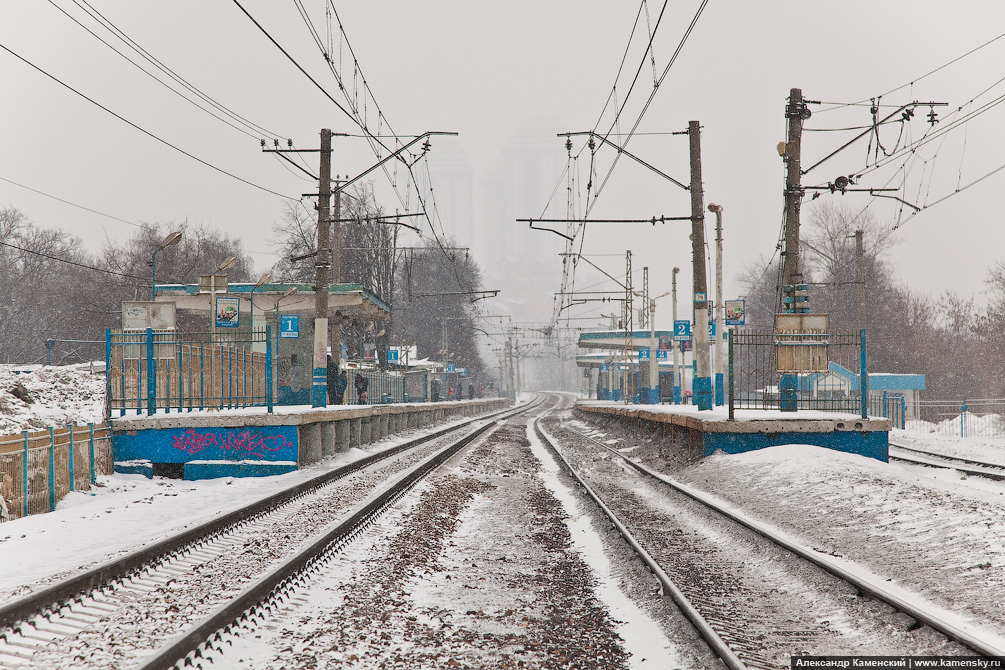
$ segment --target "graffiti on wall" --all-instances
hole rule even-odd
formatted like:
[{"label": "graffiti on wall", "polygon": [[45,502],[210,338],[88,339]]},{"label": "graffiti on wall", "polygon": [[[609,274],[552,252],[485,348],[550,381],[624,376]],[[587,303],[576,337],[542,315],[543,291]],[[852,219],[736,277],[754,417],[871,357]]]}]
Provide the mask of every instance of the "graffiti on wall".
[{"label": "graffiti on wall", "polygon": [[240,459],[247,458],[264,459],[271,454],[294,446],[282,434],[264,435],[260,430],[250,429],[198,429],[190,428],[179,434],[171,435],[171,447],[191,455],[199,454],[210,448],[226,452],[231,456]]},{"label": "graffiti on wall", "polygon": [[296,426],[266,426],[262,427],[215,427],[142,430],[117,433],[112,437],[115,461],[146,460],[156,463],[182,463],[194,460],[209,460],[240,461],[244,460],[269,461],[298,461],[298,441]]}]

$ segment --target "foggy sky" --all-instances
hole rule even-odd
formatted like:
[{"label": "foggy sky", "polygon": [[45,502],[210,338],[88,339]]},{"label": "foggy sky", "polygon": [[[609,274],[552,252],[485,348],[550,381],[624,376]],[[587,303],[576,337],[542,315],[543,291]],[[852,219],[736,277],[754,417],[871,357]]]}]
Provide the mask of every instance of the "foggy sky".
[{"label": "foggy sky", "polygon": [[[560,132],[592,129],[610,92],[639,6],[631,2],[569,1],[501,3],[387,0],[336,4],[376,100],[398,134],[456,130],[458,138],[434,138],[428,164],[434,175],[460,160],[471,172],[471,221],[442,221],[485,267],[493,267],[500,233],[549,255],[557,251],[556,237],[528,230],[512,218],[567,215],[564,180],[547,211],[545,205],[567,160]],[[727,298],[740,295],[739,270],[773,254],[781,225],[783,166],[774,146],[785,137],[784,106],[790,87],[800,87],[807,99],[841,103],[862,101],[909,83],[880,102],[942,101],[941,122],[1004,76],[1005,38],[923,80],[918,78],[1003,32],[1005,5],[996,0],[957,3],[856,0],[840,3],[711,1],[639,127],[639,134],[683,131],[691,119],[701,120],[705,201],[724,206]],[[243,238],[260,271],[273,264],[271,224],[281,216],[283,200],[224,176],[154,141],[1,51],[0,176],[132,222],[201,221]],[[95,1],[91,3],[149,52],[229,108],[305,148],[317,145],[320,127],[351,133],[357,130],[229,1]],[[239,177],[293,197],[318,188],[260,151],[258,139],[237,132],[185,103],[128,64],[45,1],[9,0],[0,5],[0,43],[150,132]],[[1003,236],[997,197],[1005,183],[1005,171],[903,223],[890,258],[904,284],[934,296],[948,290],[980,299],[985,273],[1001,256]],[[1004,105],[920,150],[907,175],[906,199],[919,204],[938,200],[1002,164]],[[624,250],[631,247],[636,270],[649,265],[654,295],[669,289],[670,269],[680,265],[682,287],[691,285],[687,223],[661,226],[589,227],[583,252],[622,255],[595,259],[613,274],[624,274]],[[688,215],[689,194],[623,158],[590,213],[595,219]],[[22,209],[36,224],[73,231],[91,249],[134,233],[130,225],[70,207],[0,180],[0,203]],[[335,96],[337,89],[293,3],[242,0],[242,5]],[[687,138],[673,135],[638,135],[628,149],[686,184]],[[654,43],[656,70],[662,72],[699,3],[670,2]],[[529,141],[551,148],[536,185],[504,185],[513,175],[515,148]],[[362,139],[336,138],[333,173],[356,175],[375,161]],[[870,123],[868,106],[833,108],[819,104],[806,127],[854,127]],[[862,169],[867,145],[862,141],[805,178],[813,185]],[[851,137],[849,133],[812,132],[804,136],[804,165],[812,164]],[[825,195],[891,222],[901,205],[860,194]],[[624,114],[620,130],[630,128],[653,85],[653,67],[646,63]],[[648,39],[644,18],[617,90],[622,101]],[[897,165],[864,178],[862,186],[900,185]],[[401,207],[380,171],[375,174],[378,197],[390,211]],[[601,149],[595,157],[599,184],[611,164],[613,152]],[[304,0],[317,26],[324,26],[324,5],[318,0]],[[915,139],[929,129],[921,106],[909,131]],[[70,0],[53,1],[97,31]],[[555,286],[541,286],[544,321]],[[998,84],[973,107],[1005,93]],[[650,23],[655,23],[663,3],[650,2]],[[587,180],[588,151],[579,162],[580,179]],[[892,147],[898,130],[891,125],[882,138]],[[669,310],[660,308],[658,324],[669,326]],[[317,154],[306,155],[315,171]]]}]

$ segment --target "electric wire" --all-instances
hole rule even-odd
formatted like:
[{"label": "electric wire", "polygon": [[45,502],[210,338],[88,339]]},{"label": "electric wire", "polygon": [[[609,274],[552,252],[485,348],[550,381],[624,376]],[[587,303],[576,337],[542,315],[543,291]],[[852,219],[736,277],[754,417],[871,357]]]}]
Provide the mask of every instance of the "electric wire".
[{"label": "electric wire", "polygon": [[12,55],[45,76],[68,90],[149,137],[205,166],[245,184],[268,193],[290,200],[298,199],[283,194],[240,177],[190,153],[132,122],[62,81],[18,54],[5,45],[0,44],[0,48]]},{"label": "electric wire", "polygon": [[102,216],[133,226],[142,229],[143,225],[130,221],[89,208],[40,190],[28,186],[0,176],[0,180],[49,198],[80,209]]},{"label": "electric wire", "polygon": [[[986,42],[918,77],[907,83],[903,84],[883,93],[875,97],[882,97],[909,87],[922,80],[942,70],[975,53],[1005,37],[1005,32]],[[863,105],[869,103],[869,99],[865,99],[851,103],[821,103],[835,105],[835,107],[818,110],[818,113],[832,110],[847,106]]]},{"label": "electric wire", "polygon": [[0,240],[0,245],[15,249],[23,252],[66,264],[89,270],[132,279],[143,280],[147,278],[88,265],[35,250],[28,249],[5,241]]},{"label": "electric wire", "polygon": [[88,4],[86,8],[82,7],[80,0],[73,0],[76,5],[100,22],[105,21],[102,25],[158,69],[165,74],[209,104],[246,127],[242,127],[204,107],[146,69],[92,30],[63,8],[56,4],[54,0],[49,0],[50,4],[77,25],[129,63],[159,84],[182,99],[237,131],[258,140],[263,132],[272,138],[277,136],[249,122],[211,98],[190,84],[140,47],[101,15],[95,12],[101,21],[89,12],[94,10]]}]

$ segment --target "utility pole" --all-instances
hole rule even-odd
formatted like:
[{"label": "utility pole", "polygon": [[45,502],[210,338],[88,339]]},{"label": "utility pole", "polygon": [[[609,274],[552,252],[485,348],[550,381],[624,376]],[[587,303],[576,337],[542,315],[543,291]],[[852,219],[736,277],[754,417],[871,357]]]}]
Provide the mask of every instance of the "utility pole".
[{"label": "utility pole", "polygon": [[716,334],[715,351],[715,405],[720,406],[724,405],[724,376],[725,364],[724,347],[726,335],[724,323],[724,301],[722,283],[722,215],[723,207],[714,203],[710,203],[707,208],[716,215],[716,294],[714,328]]},{"label": "utility pole", "polygon": [[786,144],[780,150],[786,163],[785,209],[783,281],[783,298],[782,311],[789,313],[808,313],[808,301],[807,288],[802,281],[799,250],[800,216],[801,203],[804,192],[801,182],[801,140],[803,121],[810,117],[810,111],[803,99],[801,89],[793,88],[785,111],[788,127]]},{"label": "utility pole", "polygon": [[[680,404],[682,399],[682,387],[683,381],[682,377],[678,380],[681,353],[677,341],[672,339],[673,361],[673,371],[672,394],[674,404]],[[673,323],[676,324],[677,318],[677,275],[680,271],[679,267],[674,267],[672,273],[672,315]],[[677,328],[674,324],[673,329]]]},{"label": "utility pole", "polygon": [[[341,197],[341,189],[336,179],[336,189],[334,193],[332,224],[332,235],[330,255],[331,261],[331,283],[341,284],[341,253],[340,230],[341,211],[340,207]],[[337,371],[341,368],[341,332],[342,328],[341,315],[337,315],[331,330],[331,345],[333,360]]]},{"label": "utility pole", "polygon": [[704,214],[703,194],[701,177],[700,126],[698,121],[689,121],[691,214],[692,228],[693,281],[694,329],[694,355],[697,369],[692,384],[694,400],[700,410],[710,410],[713,406],[712,385],[708,328],[709,312],[705,261]]},{"label": "utility pole", "polygon": [[856,278],[859,330],[864,330],[867,328],[866,317],[866,290],[864,266],[864,234],[863,230],[855,230],[856,257]]},{"label": "utility pole", "polygon": [[625,332],[624,349],[625,368],[622,377],[622,392],[624,404],[629,404],[634,394],[634,366],[631,358],[634,350],[633,335],[634,331],[633,320],[633,295],[631,250],[626,250],[626,276],[625,285],[626,289],[623,316]]},{"label": "utility pole", "polygon": [[[786,164],[786,183],[784,191],[785,203],[783,279],[781,305],[781,313],[800,314],[808,312],[808,285],[803,283],[800,266],[799,245],[800,210],[804,189],[801,184],[801,138],[803,121],[810,117],[810,112],[802,96],[801,89],[792,88],[785,112],[788,126],[786,143],[778,148]],[[797,412],[798,402],[798,374],[780,374],[779,379],[779,410]]]},{"label": "utility pole", "polygon": [[332,134],[330,129],[321,129],[318,216],[318,231],[315,290],[316,294],[313,368],[312,407],[325,407],[327,392],[327,362],[326,358],[328,341],[328,305],[329,275],[331,268],[329,249],[331,181],[331,140]]},{"label": "utility pole", "polygon": [[648,373],[649,377],[648,384],[648,404],[659,404],[659,379],[657,353],[658,349],[658,345],[655,334],[655,309],[656,299],[649,296],[648,283],[648,268],[644,267],[645,280],[646,308],[648,309],[649,345],[650,350],[649,357]]}]

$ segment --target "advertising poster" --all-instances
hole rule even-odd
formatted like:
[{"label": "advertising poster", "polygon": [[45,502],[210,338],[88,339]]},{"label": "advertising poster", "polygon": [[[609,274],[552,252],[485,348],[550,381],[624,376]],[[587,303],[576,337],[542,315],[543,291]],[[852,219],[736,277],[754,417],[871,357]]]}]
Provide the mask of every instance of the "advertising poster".
[{"label": "advertising poster", "polygon": [[741,299],[737,300],[724,300],[725,323],[729,326],[741,326],[745,324],[745,301]]},{"label": "advertising poster", "polygon": [[363,345],[363,360],[366,362],[375,362],[376,358],[376,350],[375,343],[369,342],[365,342]]},{"label": "advertising poster", "polygon": [[216,303],[215,318],[217,327],[226,327],[237,328],[239,325],[239,315],[240,299],[236,297],[216,297]]}]

